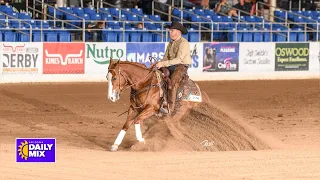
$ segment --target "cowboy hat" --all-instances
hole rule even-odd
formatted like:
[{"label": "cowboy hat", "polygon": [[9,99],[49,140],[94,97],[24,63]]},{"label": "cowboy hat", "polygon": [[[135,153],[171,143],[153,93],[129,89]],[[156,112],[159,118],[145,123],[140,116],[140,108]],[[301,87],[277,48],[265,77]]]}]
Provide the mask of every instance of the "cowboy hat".
[{"label": "cowboy hat", "polygon": [[187,30],[181,23],[177,22],[172,22],[171,25],[166,25],[165,28],[174,29],[180,30],[182,34],[186,34],[189,32]]}]

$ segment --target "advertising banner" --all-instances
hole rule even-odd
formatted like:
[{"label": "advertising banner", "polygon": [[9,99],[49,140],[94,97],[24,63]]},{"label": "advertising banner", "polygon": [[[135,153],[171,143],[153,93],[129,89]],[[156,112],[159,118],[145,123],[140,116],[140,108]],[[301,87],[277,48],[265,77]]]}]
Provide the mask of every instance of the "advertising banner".
[{"label": "advertising banner", "polygon": [[214,43],[204,43],[203,46],[203,72],[221,72],[238,71],[239,69],[239,43],[220,43],[216,42]]},{"label": "advertising banner", "polygon": [[262,72],[274,72],[274,59],[275,43],[259,43],[261,44],[253,43],[241,43],[240,46],[239,54],[240,66],[239,71],[242,72],[253,72],[257,73]]},{"label": "advertising banner", "polygon": [[192,61],[192,64],[189,66],[188,73],[202,72],[203,62],[203,43],[190,43],[190,53]]},{"label": "advertising banner", "polygon": [[309,67],[309,43],[276,43],[275,52],[275,71],[308,71]]},{"label": "advertising banner", "polygon": [[126,56],[128,61],[133,62],[137,62],[143,64],[145,64],[148,68],[152,64],[150,63],[154,63],[154,60],[151,62],[150,61],[149,57],[151,56],[155,58],[157,60],[159,60],[163,58],[165,53],[165,43],[127,43],[126,46]]},{"label": "advertising banner", "polygon": [[43,43],[43,74],[84,74],[85,56],[85,44],[83,43]]},{"label": "advertising banner", "polygon": [[110,58],[114,59],[115,60],[126,60],[126,43],[86,43],[86,51],[85,58],[86,56],[85,69],[85,74],[107,74],[108,68],[110,62]]},{"label": "advertising banner", "polygon": [[10,42],[10,43],[5,42],[0,44],[1,46],[1,55],[2,73],[5,74],[41,74],[42,72],[42,43],[14,43]]}]

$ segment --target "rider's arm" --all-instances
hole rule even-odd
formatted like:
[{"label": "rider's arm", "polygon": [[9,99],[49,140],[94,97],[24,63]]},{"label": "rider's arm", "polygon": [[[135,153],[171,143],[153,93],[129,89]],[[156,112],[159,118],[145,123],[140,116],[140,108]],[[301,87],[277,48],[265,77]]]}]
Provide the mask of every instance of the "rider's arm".
[{"label": "rider's arm", "polygon": [[166,51],[164,57],[160,60],[163,61],[167,61],[168,60],[169,46],[167,46]]},{"label": "rider's arm", "polygon": [[[186,40],[185,42],[181,42],[180,46],[179,44],[178,52],[176,58],[169,60],[163,60],[159,62],[161,66],[167,67],[172,65],[179,64],[191,64],[190,51],[190,47],[188,42]],[[188,55],[189,57],[189,58],[187,57]]]}]

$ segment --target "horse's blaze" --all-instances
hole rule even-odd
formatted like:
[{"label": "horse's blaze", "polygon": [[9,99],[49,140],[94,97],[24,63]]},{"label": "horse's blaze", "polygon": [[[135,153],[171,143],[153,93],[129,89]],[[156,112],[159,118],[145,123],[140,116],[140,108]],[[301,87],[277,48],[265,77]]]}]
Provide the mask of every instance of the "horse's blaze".
[{"label": "horse's blaze", "polygon": [[117,93],[114,89],[113,91],[112,78],[112,74],[110,73],[108,73],[108,99],[114,102],[118,100],[119,100],[119,97],[120,99],[119,93]]}]

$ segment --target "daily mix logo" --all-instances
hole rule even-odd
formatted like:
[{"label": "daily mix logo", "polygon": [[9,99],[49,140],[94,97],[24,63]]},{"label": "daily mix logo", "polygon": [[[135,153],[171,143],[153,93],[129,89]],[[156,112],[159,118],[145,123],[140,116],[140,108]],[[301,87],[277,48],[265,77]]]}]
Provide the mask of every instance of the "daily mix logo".
[{"label": "daily mix logo", "polygon": [[144,64],[148,67],[150,67],[151,63],[155,63],[153,59],[152,62],[150,62],[149,57],[150,56],[154,57],[156,60],[160,60],[164,57],[165,53],[165,43],[127,43],[126,48],[127,46],[127,60],[131,62],[137,62],[143,64]]},{"label": "daily mix logo", "polygon": [[238,71],[239,67],[239,44],[237,43],[204,43],[203,48],[204,50],[203,55],[204,53],[203,71],[207,72],[226,71]]},{"label": "daily mix logo", "polygon": [[2,55],[2,59],[3,73],[39,73],[40,49],[37,45],[24,43],[3,43],[2,45],[1,43]]},{"label": "daily mix logo", "polygon": [[19,162],[55,162],[56,156],[56,139],[52,138],[41,138],[35,139],[17,138],[16,141],[16,161]]},{"label": "daily mix logo", "polygon": [[309,43],[276,43],[275,56],[275,70],[278,71],[293,71],[291,70],[305,71],[309,70],[309,53],[310,55],[309,48]]},{"label": "daily mix logo", "polygon": [[85,44],[83,43],[44,43],[43,48],[43,74],[84,74],[85,55]]}]

